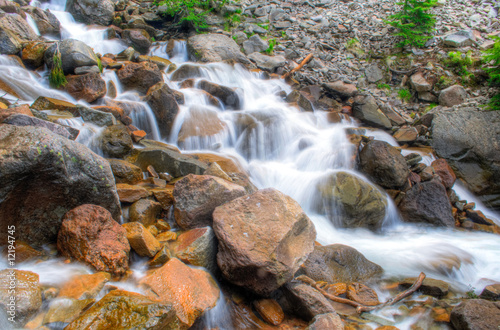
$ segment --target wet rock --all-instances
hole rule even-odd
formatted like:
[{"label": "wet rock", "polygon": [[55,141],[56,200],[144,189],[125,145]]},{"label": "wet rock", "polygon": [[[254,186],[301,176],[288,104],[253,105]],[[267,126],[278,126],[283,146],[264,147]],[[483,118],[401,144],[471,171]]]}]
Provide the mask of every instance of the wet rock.
[{"label": "wet rock", "polygon": [[[16,225],[16,238],[37,246],[55,241],[64,214],[75,207],[87,203],[99,205],[109,210],[115,219],[119,219],[121,211],[112,173],[108,163],[84,146],[55,134],[46,129],[28,126],[20,127],[9,125],[0,125],[0,148],[3,152],[0,156],[0,182],[4,183],[0,187],[0,211],[1,217],[0,222],[1,226]],[[7,237],[5,232],[0,240],[4,244]]]},{"label": "wet rock", "polygon": [[169,137],[175,119],[179,111],[179,107],[176,98],[175,91],[171,89],[164,82],[159,82],[151,87],[147,92],[147,96],[143,99],[146,101],[153,111],[157,120],[161,135],[165,138]]},{"label": "wet rock", "polygon": [[254,301],[254,306],[257,311],[262,318],[268,323],[275,326],[281,324],[285,316],[283,311],[281,307],[276,300],[272,299],[262,299]]},{"label": "wet rock", "polygon": [[32,109],[40,110],[60,110],[64,111],[66,110],[72,112],[76,111],[76,105],[73,104],[69,102],[52,98],[41,96],[35,100],[31,106]]},{"label": "wet rock", "polygon": [[205,268],[210,271],[213,275],[217,269],[216,257],[217,251],[217,240],[211,227],[206,227],[202,228],[198,228],[190,230],[178,236],[176,240],[172,245],[172,249],[176,257],[185,263],[197,266],[205,267]]},{"label": "wet rock", "polygon": [[98,329],[149,329],[153,330],[160,329],[175,329],[177,325],[172,307],[168,304],[162,304],[155,300],[146,297],[140,294],[121,290],[113,290],[105,296],[82,315],[64,329],[73,330],[85,329],[91,327]]},{"label": "wet rock", "polygon": [[141,199],[132,204],[129,210],[129,221],[139,222],[147,227],[155,223],[162,209],[161,204],[153,200],[147,199]]},{"label": "wet rock", "polygon": [[340,316],[336,313],[328,313],[315,316],[309,325],[305,330],[321,330],[325,329],[340,330],[344,330],[344,325]]},{"label": "wet rock", "polygon": [[154,257],[161,248],[160,243],[156,239],[141,223],[137,222],[129,222],[129,223],[122,224],[126,231],[126,236],[132,248],[137,254],[141,256]]},{"label": "wet rock", "polygon": [[367,306],[375,306],[380,304],[377,293],[369,287],[361,283],[354,282],[348,285],[346,295],[347,298],[354,301]]},{"label": "wet rock", "polygon": [[357,118],[370,125],[376,126],[381,128],[390,129],[392,126],[389,120],[385,115],[379,108],[375,100],[372,96],[358,96],[354,99],[353,110],[353,115]]},{"label": "wet rock", "polygon": [[367,282],[374,278],[378,278],[383,272],[381,267],[365,258],[363,254],[351,247],[339,244],[324,246],[316,246],[311,254],[299,272],[302,272],[306,275],[316,281],[322,281],[330,283],[336,283]]},{"label": "wet rock", "polygon": [[463,30],[461,31],[455,32],[446,36],[444,39],[444,45],[458,48],[461,47],[471,46],[475,43],[475,39],[476,39],[472,31],[470,30]]},{"label": "wet rock", "polygon": [[259,53],[254,52],[248,56],[249,59],[255,63],[257,67],[263,70],[269,71],[271,72],[275,72],[277,68],[282,67],[286,64],[286,59],[282,56],[279,55],[275,56],[270,56]]},{"label": "wet rock", "polygon": [[99,272],[94,274],[86,274],[73,276],[70,280],[63,285],[60,290],[58,296],[60,298],[85,299],[92,299],[96,298],[107,282],[111,280],[110,274],[105,272]]},{"label": "wet rock", "polygon": [[227,129],[227,124],[218,117],[218,112],[214,110],[200,106],[191,106],[184,120],[178,135],[178,141],[179,145],[189,144],[192,140],[197,141],[198,138],[204,138],[224,134]]},{"label": "wet rock", "polygon": [[309,100],[307,93],[301,91],[295,90],[294,90],[286,97],[285,101],[291,103],[296,103],[301,111],[314,112],[314,107],[313,103]]},{"label": "wet rock", "polygon": [[97,109],[90,108],[83,106],[78,105],[77,108],[78,112],[84,121],[87,122],[92,123],[98,126],[105,127],[115,125],[118,123],[115,117],[111,112],[101,111]]},{"label": "wet rock", "polygon": [[147,54],[151,45],[151,38],[147,31],[142,29],[127,29],[122,32],[121,36],[123,41],[129,46],[133,47],[137,51],[142,54]]},{"label": "wet rock", "polygon": [[134,89],[142,93],[146,94],[151,87],[156,84],[163,81],[162,73],[161,72],[156,64],[149,62],[143,62],[141,63],[129,63],[123,66],[117,73],[118,78],[127,90],[130,89]]},{"label": "wet rock", "polygon": [[409,171],[407,163],[404,156],[395,148],[383,141],[374,140],[367,143],[359,154],[359,170],[366,174],[376,183],[384,188],[393,189],[397,189],[403,186],[407,181]]},{"label": "wet rock", "polygon": [[22,47],[22,42],[14,33],[9,30],[1,29],[0,27],[0,54],[11,55],[15,55],[19,53],[21,51]]},{"label": "wet rock", "polygon": [[452,188],[456,180],[456,176],[452,169],[449,165],[446,160],[441,158],[434,161],[433,161],[431,165],[437,175],[439,175],[443,184],[447,189]]},{"label": "wet rock", "polygon": [[[17,263],[19,263],[27,261],[33,261],[39,259],[45,255],[46,254],[33,248],[25,242],[17,240],[14,245],[15,247],[15,259]],[[9,249],[4,249],[3,254],[6,259],[8,258]]]},{"label": "wet rock", "polygon": [[464,88],[460,85],[453,85],[441,91],[439,95],[439,104],[443,106],[447,106],[449,107],[460,104],[464,103],[467,99],[467,93]]},{"label": "wet rock", "polygon": [[133,148],[133,143],[131,138],[128,132],[126,127],[122,125],[113,125],[106,128],[101,134],[99,138],[100,145],[103,152],[106,156],[113,158],[121,158],[129,153]]},{"label": "wet rock", "polygon": [[[331,219],[340,219],[339,225],[346,228],[352,228],[363,227],[375,230],[380,228],[386,215],[387,201],[385,195],[374,186],[353,174],[345,172],[336,172],[326,177],[318,183],[318,192],[319,196],[316,208],[320,213],[325,214]],[[341,208],[342,212],[339,217],[338,208]]]},{"label": "wet rock", "polygon": [[46,50],[49,46],[49,44],[42,42],[30,42],[23,47],[22,51],[21,58],[23,62],[28,68],[32,69],[36,69],[44,64],[44,54]]},{"label": "wet rock", "polygon": [[89,264],[99,271],[104,271],[119,276],[124,274],[128,269],[128,261],[130,246],[126,236],[126,231],[112,218],[110,213],[105,209],[96,205],[86,204],[75,208],[65,214],[57,240],[57,247],[59,252],[66,257],[72,257],[79,261]]},{"label": "wet rock", "polygon": [[453,308],[450,318],[450,321],[454,328],[458,330],[478,329],[485,330],[497,330],[498,326],[500,323],[500,303],[496,302],[496,303],[480,299],[471,299],[463,301],[460,305]]},{"label": "wet rock", "polygon": [[316,234],[313,224],[297,203],[289,197],[274,189],[265,189],[248,196],[237,198],[216,208],[213,214],[214,223],[213,227],[219,242],[219,251],[217,255],[217,262],[225,278],[237,285],[242,286],[261,295],[267,295],[291,279],[293,275],[311,252]]},{"label": "wet rock", "polygon": [[123,160],[117,159],[108,159],[109,163],[115,179],[116,183],[134,184],[142,180],[143,176],[142,171],[139,167],[128,162]]},{"label": "wet rock", "polygon": [[203,72],[200,66],[199,66],[192,64],[183,64],[175,71],[173,73],[171,77],[172,82],[173,81],[181,81],[192,78],[198,78],[203,77]]},{"label": "wet rock", "polygon": [[455,172],[457,176],[465,181],[467,188],[477,195],[492,208],[500,209],[500,181],[491,179],[500,176],[500,139],[497,133],[500,129],[500,111],[479,111],[474,109],[466,108],[461,110],[441,111],[436,113],[432,125],[432,139],[431,144],[439,157],[446,159]]},{"label": "wet rock", "polygon": [[452,215],[452,209],[445,188],[442,183],[435,179],[433,180],[417,184],[416,184],[409,190],[406,193],[399,205],[399,209],[403,220],[407,222],[424,223],[430,224],[436,226],[440,226],[455,227],[455,221]]},{"label": "wet rock", "polygon": [[203,312],[214,307],[219,297],[220,291],[210,274],[200,269],[190,268],[174,257],[163,266],[141,280],[140,284],[145,288],[147,295],[168,305],[172,305],[175,312],[178,324],[176,325],[181,329],[185,329],[192,325],[197,318],[201,316]]},{"label": "wet rock", "polygon": [[[19,270],[15,269],[5,269],[0,272],[0,308],[7,313],[8,317],[14,316],[14,324],[18,327],[22,327],[23,323],[38,311],[42,304],[42,295],[39,282],[39,275],[30,271]],[[8,305],[11,301],[15,301],[14,305]],[[11,300],[13,296],[15,300]],[[9,311],[14,313],[8,313]]]},{"label": "wet rock", "polygon": [[155,189],[152,191],[156,199],[161,205],[161,206],[164,210],[168,210],[173,204],[174,201],[173,196],[173,192],[174,186],[168,186],[162,189]]},{"label": "wet rock", "polygon": [[53,59],[58,47],[61,57],[62,67],[65,75],[70,74],[74,74],[76,68],[86,66],[93,66],[98,64],[98,59],[92,48],[88,46],[84,43],[78,40],[71,39],[68,39],[55,43],[46,50],[44,56],[44,60],[50,70],[53,68]]},{"label": "wet rock", "polygon": [[54,323],[56,324],[61,323],[66,324],[71,322],[77,318],[82,312],[90,307],[95,301],[94,299],[90,299],[80,300],[69,298],[52,300],[43,319],[43,324],[49,326]]},{"label": "wet rock", "polygon": [[44,10],[34,7],[30,13],[35,22],[38,29],[41,35],[49,35],[53,36],[58,37],[60,36],[60,32],[61,26],[59,21],[55,15],[49,10]]},{"label": "wet rock", "polygon": [[380,69],[376,63],[374,63],[370,65],[365,69],[365,75],[367,80],[371,83],[375,83],[383,79],[384,77],[382,70]]},{"label": "wet rock", "polygon": [[136,186],[132,185],[124,184],[117,183],[116,188],[117,186],[117,192],[119,196],[120,200],[120,202],[131,203],[132,203],[136,202],[142,198],[149,196],[149,192],[144,188],[140,186]]},{"label": "wet rock", "polygon": [[209,175],[218,177],[228,181],[233,182],[233,181],[229,175],[216,163],[218,162],[212,162],[207,169],[203,174],[204,175]]},{"label": "wet rock", "polygon": [[20,114],[15,114],[6,118],[2,123],[18,126],[25,126],[42,127],[47,129],[54,133],[71,140],[75,140],[79,134],[78,130],[71,127],[64,126],[54,123],[36,118],[28,115]]},{"label": "wet rock", "polygon": [[356,95],[357,93],[357,89],[355,85],[351,84],[344,83],[343,81],[339,80],[331,83],[325,83],[321,86],[326,90],[326,92],[335,96],[338,96],[343,99],[347,99]]},{"label": "wet rock", "polygon": [[18,38],[22,42],[30,41],[38,39],[37,35],[28,23],[18,14],[11,14],[3,15],[0,19],[0,30],[6,32],[10,35],[13,35]]},{"label": "wet rock", "polygon": [[67,83],[64,88],[71,96],[78,100],[82,99],[83,100],[90,103],[95,101],[100,98],[104,97],[106,94],[106,83],[101,77],[99,73],[89,73],[82,75],[73,75],[67,76]]},{"label": "wet rock", "polygon": [[284,304],[289,313],[293,315],[297,315],[309,321],[318,315],[330,313],[336,314],[335,310],[330,303],[328,299],[323,296],[320,292],[309,285],[298,281],[291,281],[282,288],[286,300]]},{"label": "wet rock", "polygon": [[418,132],[416,128],[414,127],[404,127],[400,128],[395,132],[393,136],[396,140],[397,142],[401,144],[414,142],[418,137]]},{"label": "wet rock", "polygon": [[186,229],[208,226],[212,225],[212,214],[216,207],[246,194],[245,188],[217,177],[202,175],[194,175],[190,174],[176,183],[173,193],[175,210],[174,211],[176,222],[181,228]]},{"label": "wet rock", "polygon": [[243,48],[246,55],[253,54],[251,53],[257,52],[261,52],[267,50],[269,47],[269,43],[265,40],[264,40],[257,35],[253,35],[247,40],[242,43]]},{"label": "wet rock", "polygon": [[245,55],[241,53],[240,48],[232,38],[219,34],[201,34],[188,38],[187,47],[190,58],[195,61],[206,62],[219,62],[227,60],[239,62],[243,64],[249,64],[249,62]]},{"label": "wet rock", "polygon": [[113,19],[114,13],[114,5],[113,1],[109,0],[67,0],[65,10],[73,15],[76,20],[88,24],[96,24],[106,26],[110,25]]},{"label": "wet rock", "polygon": [[20,105],[20,106],[9,108],[4,109],[0,109],[0,123],[1,123],[6,119],[13,115],[23,115],[31,117],[33,117],[33,115],[28,105]]},{"label": "wet rock", "polygon": [[206,80],[202,80],[198,83],[197,87],[209,93],[220,100],[224,105],[230,109],[235,110],[240,110],[241,104],[240,98],[238,94],[235,89],[213,83]]},{"label": "wet rock", "polygon": [[[418,292],[438,298],[442,298],[448,294],[449,290],[449,284],[443,281],[430,278],[426,277],[423,282],[421,286],[419,287]],[[408,278],[399,283],[400,289],[404,290],[408,288],[413,285],[417,278]]]},{"label": "wet rock", "polygon": [[[175,67],[176,65],[171,62],[170,60],[157,56],[148,56],[143,55],[139,56],[138,61],[139,62],[149,61],[157,65],[160,70],[164,71],[167,67],[171,69]],[[168,70],[169,74],[172,70]]]},{"label": "wet rock", "polygon": [[500,301],[500,284],[493,284],[485,287],[479,297],[482,299],[490,300],[495,301]]}]

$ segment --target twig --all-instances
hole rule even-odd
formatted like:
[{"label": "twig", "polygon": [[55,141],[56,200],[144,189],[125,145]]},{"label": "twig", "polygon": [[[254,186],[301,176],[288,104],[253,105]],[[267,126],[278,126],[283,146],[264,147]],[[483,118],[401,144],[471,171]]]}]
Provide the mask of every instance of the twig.
[{"label": "twig", "polygon": [[293,69],[289,72],[281,76],[281,79],[284,79],[288,77],[295,72],[299,70],[305,65],[313,58],[313,54],[309,54],[297,67]]}]

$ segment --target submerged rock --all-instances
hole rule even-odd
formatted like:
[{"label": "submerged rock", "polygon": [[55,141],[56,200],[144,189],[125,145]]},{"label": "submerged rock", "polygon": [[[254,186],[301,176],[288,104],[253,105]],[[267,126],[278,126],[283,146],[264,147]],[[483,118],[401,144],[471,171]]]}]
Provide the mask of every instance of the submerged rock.
[{"label": "submerged rock", "polygon": [[163,138],[169,138],[175,119],[179,111],[179,106],[176,97],[176,91],[172,90],[168,85],[162,82],[160,82],[150,87],[144,100],[146,101],[153,111],[158,124],[159,130]]}]

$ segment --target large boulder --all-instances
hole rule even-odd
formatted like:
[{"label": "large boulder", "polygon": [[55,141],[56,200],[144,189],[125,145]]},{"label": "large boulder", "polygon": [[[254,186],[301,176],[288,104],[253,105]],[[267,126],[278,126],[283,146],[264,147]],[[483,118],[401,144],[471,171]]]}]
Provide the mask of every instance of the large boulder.
[{"label": "large boulder", "polygon": [[373,96],[363,96],[359,95],[354,99],[353,110],[353,114],[354,116],[367,124],[382,128],[389,129],[392,127],[390,120],[386,116],[379,108],[377,103]]},{"label": "large boulder", "polygon": [[235,89],[213,83],[206,80],[201,80],[198,84],[198,88],[204,90],[214,96],[218,98],[224,105],[226,107],[233,110],[240,110],[241,104],[240,98],[238,94]]},{"label": "large boulder", "polygon": [[162,82],[160,82],[150,87],[144,100],[146,101],[153,111],[157,120],[160,132],[163,137],[168,139],[174,122],[179,110],[179,106],[176,99],[175,91],[171,89],[168,85]]},{"label": "large boulder", "polygon": [[130,246],[126,236],[126,231],[119,223],[115,221],[107,210],[97,205],[86,204],[77,207],[65,214],[61,228],[58,234],[57,243],[57,247],[60,253],[67,257],[72,257],[79,261],[87,263],[97,270],[108,272],[112,274],[120,276],[125,274],[129,266],[128,262]]},{"label": "large boulder", "polygon": [[465,181],[466,187],[479,197],[491,207],[500,211],[500,181],[494,179],[500,177],[500,135],[496,133],[500,131],[500,111],[481,111],[470,108],[436,112],[432,123],[432,137],[431,144],[438,156],[445,159],[454,171],[457,177]]},{"label": "large boulder", "polygon": [[450,320],[454,329],[459,330],[498,330],[498,326],[500,325],[500,302],[492,302],[480,299],[471,299],[469,300],[465,300],[460,304],[458,306],[454,307],[451,313]]},{"label": "large boulder", "polygon": [[200,269],[191,268],[175,258],[172,258],[163,266],[142,279],[140,283],[150,297],[165,304],[172,305],[176,315],[177,329],[186,329],[192,325],[199,316],[205,311],[214,307],[220,295],[220,291],[215,282],[209,273]]},{"label": "large boulder", "polygon": [[75,140],[79,134],[78,130],[68,126],[64,126],[48,121],[44,120],[34,117],[18,113],[20,114],[14,114],[6,118],[2,123],[18,126],[24,126],[43,127],[48,129],[54,133],[71,140]]},{"label": "large boulder", "polygon": [[175,314],[171,305],[162,303],[137,293],[130,292],[122,290],[114,290],[105,295],[104,297],[67,326],[64,328],[70,330],[75,330],[92,328],[99,329],[143,329],[148,330],[175,329],[176,323]]},{"label": "large boulder", "polygon": [[[55,242],[64,214],[78,205],[87,204],[98,204],[109,210],[115,219],[119,220],[121,212],[113,176],[109,164],[106,160],[90,151],[87,147],[62,137],[44,128],[25,126],[0,125],[0,169],[0,215],[0,223],[5,229],[9,225],[16,225],[16,238],[34,245],[39,245]],[[5,231],[0,238],[1,244],[5,244],[7,237]]]},{"label": "large boulder", "polygon": [[34,6],[30,12],[31,16],[32,16],[41,35],[49,35],[59,37],[61,28],[60,23],[56,16],[49,10],[43,10]]},{"label": "large boulder", "polygon": [[217,256],[217,262],[225,278],[237,285],[242,286],[258,294],[267,295],[289,281],[313,249],[316,232],[312,223],[296,201],[274,189],[266,189],[233,200],[216,208],[213,214],[214,223],[213,227],[219,242],[219,250]]},{"label": "large boulder", "polygon": [[378,278],[382,275],[383,271],[382,267],[366,259],[363,254],[351,247],[340,244],[335,244],[324,246],[316,246],[314,250],[301,268],[300,273],[304,274],[316,281],[322,281],[330,283],[338,283],[367,282],[374,278]]},{"label": "large boulder", "polygon": [[105,96],[107,90],[105,81],[101,77],[99,73],[88,73],[83,75],[73,75],[67,76],[67,84],[63,87],[69,94],[77,100],[81,99],[89,103],[93,102]]},{"label": "large boulder", "polygon": [[190,174],[185,177],[176,183],[173,193],[174,199],[174,213],[177,224],[184,229],[190,229],[208,226],[212,226],[212,214],[217,207],[227,202],[246,194],[245,188],[215,176]]},{"label": "large boulder", "polygon": [[359,154],[359,167],[361,171],[367,175],[376,183],[384,188],[393,189],[401,188],[407,181],[409,170],[405,159],[401,152],[387,143],[388,142],[374,140],[366,144]]},{"label": "large boulder", "polygon": [[133,47],[137,51],[142,54],[147,54],[151,45],[151,39],[147,31],[142,29],[127,29],[122,32],[121,36],[123,41],[129,46]]},{"label": "large boulder", "polygon": [[68,39],[55,43],[46,50],[44,56],[45,63],[46,63],[50,70],[53,66],[53,58],[58,48],[61,56],[62,68],[65,75],[75,73],[75,68],[86,66],[93,66],[98,65],[98,59],[93,50],[93,49],[81,41],[73,39]]},{"label": "large boulder", "polygon": [[124,156],[130,152],[133,148],[133,144],[132,139],[128,132],[126,127],[122,125],[113,125],[106,128],[101,134],[99,138],[100,145],[104,154],[105,155],[112,158],[120,158]]},{"label": "large boulder", "polygon": [[18,54],[21,50],[22,48],[22,44],[20,39],[12,32],[10,30],[0,29],[0,54],[9,55],[14,55]]},{"label": "large boulder", "polygon": [[399,205],[399,209],[404,222],[425,223],[437,226],[455,227],[455,221],[452,214],[452,208],[444,186],[438,179],[433,180],[416,184],[409,190],[406,193]]},{"label": "large boulder", "polygon": [[114,15],[114,2],[111,0],[68,0],[66,3],[66,11],[72,14],[75,20],[88,24],[96,24],[100,25],[107,26],[112,22]]},{"label": "large boulder", "polygon": [[126,89],[135,89],[140,92],[146,94],[151,87],[156,84],[163,81],[162,72],[158,68],[156,64],[149,62],[144,62],[140,63],[129,63],[125,65],[119,70],[117,72],[118,79],[119,79]]},{"label": "large boulder", "polygon": [[226,60],[239,62],[245,64],[250,63],[243,53],[241,53],[240,48],[232,38],[221,34],[200,34],[189,38],[187,44],[188,53],[192,60],[203,62],[220,62]]},{"label": "large boulder", "polygon": [[380,229],[386,216],[387,200],[386,196],[372,184],[351,173],[341,171],[330,174],[318,183],[318,192],[319,196],[316,208],[320,213],[325,214],[338,226],[349,228],[365,227],[374,230]]},{"label": "large boulder", "polygon": [[38,39],[38,36],[27,22],[26,20],[22,18],[19,14],[6,14],[0,17],[0,31],[8,31],[18,38],[22,41],[30,41]]},{"label": "large boulder", "polygon": [[441,91],[439,95],[439,104],[443,106],[452,107],[450,106],[458,105],[466,101],[467,97],[467,93],[464,88],[460,85],[453,85]]}]

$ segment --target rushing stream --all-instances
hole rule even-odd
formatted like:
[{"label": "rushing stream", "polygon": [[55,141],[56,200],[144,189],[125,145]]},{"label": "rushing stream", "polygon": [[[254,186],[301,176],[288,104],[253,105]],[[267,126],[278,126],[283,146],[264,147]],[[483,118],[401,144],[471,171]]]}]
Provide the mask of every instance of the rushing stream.
[{"label": "rushing stream", "polygon": [[[340,229],[335,227],[335,216],[332,220],[316,212],[317,184],[339,169],[368,180],[353,168],[353,147],[345,132],[346,128],[357,127],[353,120],[331,125],[323,112],[302,112],[286,103],[278,96],[279,91],[291,92],[291,88],[283,81],[276,79],[266,80],[261,73],[251,72],[238,65],[213,63],[201,65],[204,79],[222,85],[236,88],[244,103],[239,111],[225,110],[211,105],[204,92],[195,88],[180,89],[179,83],[171,81],[169,73],[164,74],[165,83],[184,94],[185,99],[169,137],[161,137],[165,142],[176,145],[183,151],[215,152],[237,158],[249,174],[254,184],[259,188],[274,187],[298,201],[314,223],[317,231],[317,241],[323,244],[342,243],[356,248],[370,260],[382,266],[386,277],[417,276],[422,270],[430,277],[447,281],[458,289],[465,290],[472,285],[478,292],[487,284],[500,280],[500,239],[496,235],[406,224],[401,221],[394,205],[389,201],[382,231],[376,233],[361,229]],[[40,95],[76,102],[68,94],[48,88],[45,71],[39,75],[28,72],[6,56],[0,56],[0,74],[21,99],[20,103],[30,103]],[[118,40],[106,40],[104,30],[91,28],[75,22],[69,13],[64,12],[65,1],[55,0],[49,3],[40,4],[35,1],[31,3],[52,11],[61,22],[63,38],[73,38],[83,41],[100,53],[118,53],[127,47]],[[150,137],[159,140],[160,134],[152,111],[141,99],[138,93],[123,91],[114,72],[105,69],[103,79],[114,82],[118,95],[115,99],[130,105],[133,124],[149,133]],[[90,272],[86,266],[66,265],[54,260],[41,263],[19,265],[23,269],[28,269],[38,273],[42,284],[61,283],[73,275]],[[199,127],[213,122],[196,122],[200,119],[220,122],[222,129],[212,136],[192,137],[177,141],[184,123],[195,121]],[[99,152],[93,138],[100,130],[77,119],[62,119],[62,123],[68,124],[83,131],[77,141]],[[454,188],[460,197],[476,203],[486,216],[498,222],[500,217],[480,204],[466,189],[457,184]],[[188,59],[184,42],[177,42],[171,60],[179,66]],[[216,315],[227,313],[221,302],[205,319],[213,325],[218,321]],[[165,43],[159,43],[152,48],[151,54],[167,58]],[[391,136],[381,131],[366,133],[397,146]],[[140,263],[134,266],[136,277],[143,273]],[[139,290],[131,284],[125,283],[126,290]],[[433,155],[424,155],[424,162],[431,162]],[[240,125],[242,121],[252,121],[252,125]],[[397,324],[403,330],[406,324]],[[451,260],[455,267],[448,267]]]}]

